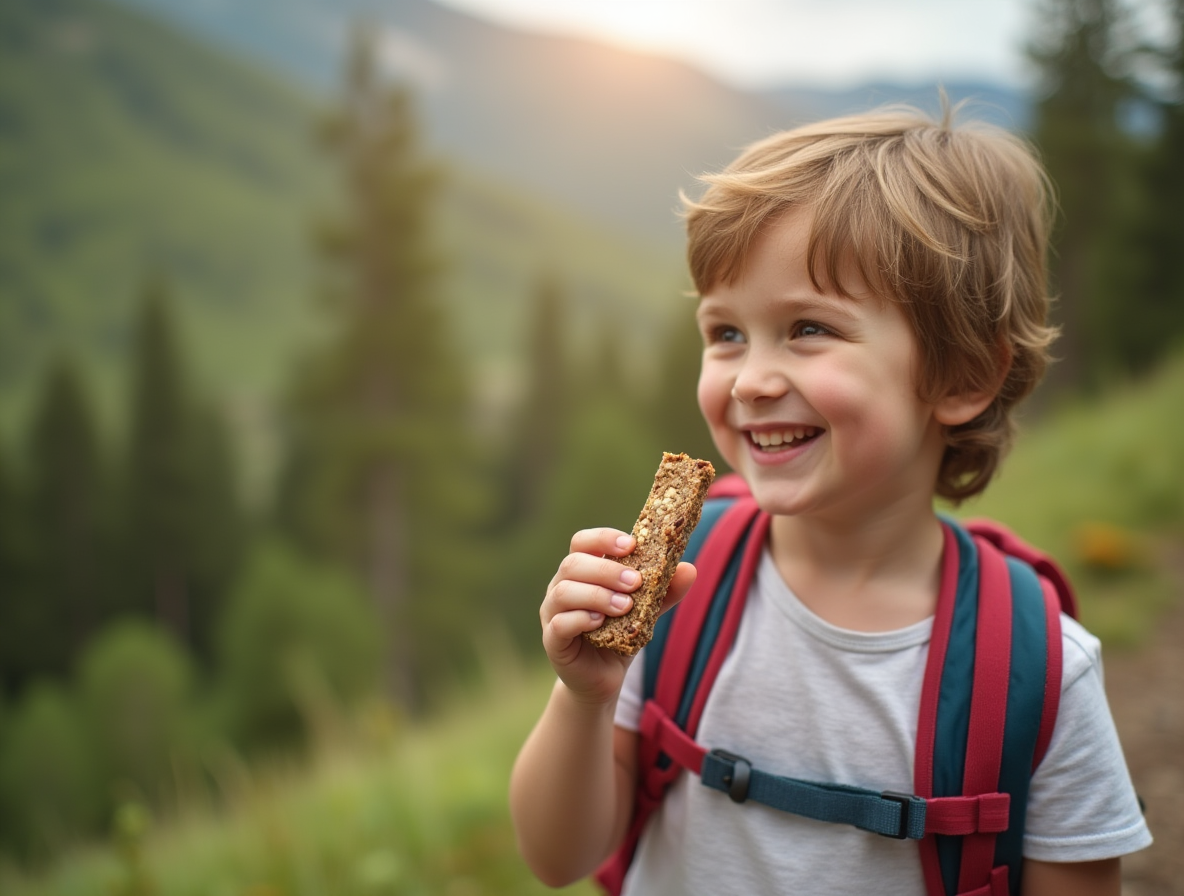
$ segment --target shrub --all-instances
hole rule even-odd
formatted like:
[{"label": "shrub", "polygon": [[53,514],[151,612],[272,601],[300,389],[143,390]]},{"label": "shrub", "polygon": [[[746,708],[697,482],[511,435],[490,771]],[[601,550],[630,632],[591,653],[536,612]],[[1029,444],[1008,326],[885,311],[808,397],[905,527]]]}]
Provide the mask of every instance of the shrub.
[{"label": "shrub", "polygon": [[33,862],[44,861],[68,843],[95,829],[101,813],[95,770],[77,707],[58,685],[37,682],[28,689],[5,724],[4,739],[0,744],[0,826],[5,844]]},{"label": "shrub", "polygon": [[84,653],[79,662],[78,687],[88,731],[100,774],[111,798],[118,789],[131,785],[142,799],[158,802],[172,776],[174,762],[191,753],[187,720],[193,696],[193,672],[190,657],[165,631],[142,620],[128,620],[115,623],[103,630]]},{"label": "shrub", "polygon": [[219,633],[219,689],[232,729],[242,742],[253,745],[286,743],[310,733],[316,712],[329,701],[350,703],[377,689],[381,642],[379,618],[354,579],[339,569],[304,559],[282,542],[273,541],[257,547],[231,594]]}]

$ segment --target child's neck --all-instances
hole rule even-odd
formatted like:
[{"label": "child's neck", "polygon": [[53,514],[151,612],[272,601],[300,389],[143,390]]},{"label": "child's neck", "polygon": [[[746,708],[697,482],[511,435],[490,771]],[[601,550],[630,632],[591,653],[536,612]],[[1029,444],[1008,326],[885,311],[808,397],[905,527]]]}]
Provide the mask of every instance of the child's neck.
[{"label": "child's neck", "polygon": [[829,623],[846,629],[871,632],[896,630],[924,620],[933,614],[938,593],[944,535],[929,501],[911,506],[897,507],[878,516],[850,520],[774,516],[769,534],[772,557],[785,582],[811,611]]}]

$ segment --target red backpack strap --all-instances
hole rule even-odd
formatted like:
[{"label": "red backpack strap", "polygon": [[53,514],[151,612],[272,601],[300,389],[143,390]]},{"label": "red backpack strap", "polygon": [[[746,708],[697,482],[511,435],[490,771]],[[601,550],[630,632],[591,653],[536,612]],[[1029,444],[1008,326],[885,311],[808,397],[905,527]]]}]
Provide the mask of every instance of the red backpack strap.
[{"label": "red backpack strap", "polygon": [[1032,567],[1038,577],[1043,593],[1045,608],[1048,656],[1044,708],[1032,768],[1038,766],[1047,750],[1059,707],[1063,662],[1060,617],[1061,611],[1074,619],[1078,618],[1078,604],[1074,590],[1066,574],[1052,557],[1027,543],[1004,525],[990,519],[972,519],[963,524],[974,536],[984,538],[1008,556],[1022,561]]},{"label": "red backpack strap", "polygon": [[1058,599],[1061,610],[1074,619],[1078,618],[1078,605],[1075,593],[1065,573],[1052,557],[1027,543],[1004,525],[990,519],[972,519],[963,523],[966,530],[989,541],[1006,555],[1022,560],[1034,569],[1038,576],[1052,586]]},{"label": "red backpack strap", "polygon": [[733,501],[714,524],[694,559],[698,574],[695,584],[675,609],[660,618],[658,628],[643,657],[648,669],[655,668],[652,697],[645,702],[638,751],[638,783],[632,822],[624,841],[596,873],[596,879],[609,894],[619,894],[643,828],[664,797],[667,789],[685,767],[696,767],[703,753],[693,740],[708,694],[734,640],[770,519],[749,495]]},{"label": "red backpack strap", "polygon": [[956,837],[932,835],[920,842],[923,871],[929,896],[1001,896],[1018,892],[1028,789],[1031,773],[1046,748],[1059,701],[1061,669],[1060,624],[1061,588],[1040,576],[1026,560],[996,546],[995,540],[946,523],[942,581],[920,706],[915,773],[916,794],[961,807],[969,798],[992,806],[1000,821]]}]

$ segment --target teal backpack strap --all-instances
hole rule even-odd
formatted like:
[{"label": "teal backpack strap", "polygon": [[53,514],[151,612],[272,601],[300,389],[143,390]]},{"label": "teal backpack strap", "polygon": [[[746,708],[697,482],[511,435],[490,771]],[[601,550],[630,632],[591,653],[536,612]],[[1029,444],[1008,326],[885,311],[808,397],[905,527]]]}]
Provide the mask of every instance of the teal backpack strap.
[{"label": "teal backpack strap", "polygon": [[914,787],[918,795],[931,799],[1001,796],[1008,798],[1004,829],[975,831],[961,836],[934,834],[921,842],[922,863],[929,896],[1005,896],[1018,893],[1022,861],[1022,844],[1030,776],[1046,745],[1059,700],[1061,667],[1059,601],[1055,588],[1042,581],[1030,564],[1004,553],[989,539],[946,520],[943,578],[920,705]]}]

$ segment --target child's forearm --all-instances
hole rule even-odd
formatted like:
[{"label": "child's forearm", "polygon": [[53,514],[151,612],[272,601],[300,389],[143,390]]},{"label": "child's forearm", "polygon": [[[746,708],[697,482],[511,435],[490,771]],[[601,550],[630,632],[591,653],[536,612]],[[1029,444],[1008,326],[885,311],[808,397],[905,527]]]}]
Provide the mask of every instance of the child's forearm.
[{"label": "child's forearm", "polygon": [[521,853],[535,874],[549,886],[564,886],[590,874],[611,851],[623,834],[632,810],[632,763],[618,764],[614,758],[613,704],[589,704],[578,701],[562,682],[557,682],[543,715],[520,752],[511,776],[510,807]]},{"label": "child's forearm", "polygon": [[1106,860],[1070,863],[1051,863],[1026,859],[1022,867],[1021,896],[1119,896],[1122,889],[1121,874],[1121,859],[1115,858]]}]

